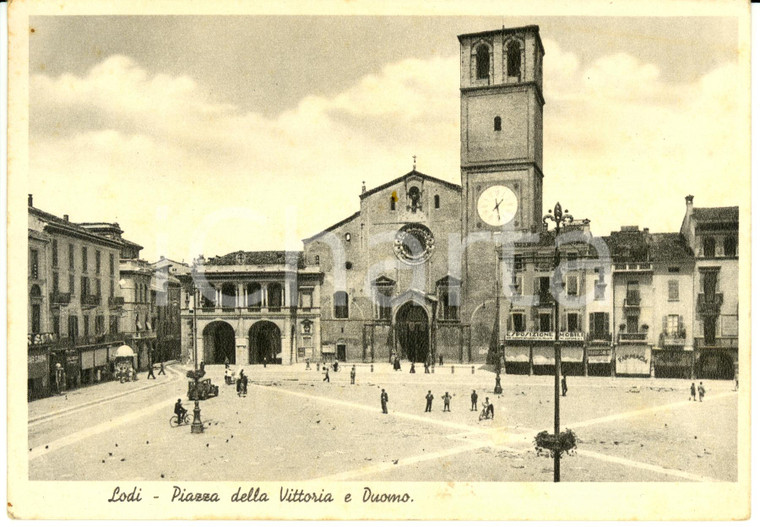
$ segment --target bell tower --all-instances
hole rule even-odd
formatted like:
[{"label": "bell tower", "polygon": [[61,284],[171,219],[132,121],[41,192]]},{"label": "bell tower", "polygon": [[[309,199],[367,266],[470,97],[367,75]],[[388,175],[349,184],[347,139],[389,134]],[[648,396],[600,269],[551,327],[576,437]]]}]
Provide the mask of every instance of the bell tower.
[{"label": "bell tower", "polygon": [[[537,26],[528,26],[460,35],[461,147],[461,177],[465,202],[463,207],[465,232],[502,229],[532,231],[540,231],[542,214],[542,128],[544,99],[542,93],[542,63],[544,52]],[[497,185],[502,188],[491,192],[481,199],[484,192]]]}]

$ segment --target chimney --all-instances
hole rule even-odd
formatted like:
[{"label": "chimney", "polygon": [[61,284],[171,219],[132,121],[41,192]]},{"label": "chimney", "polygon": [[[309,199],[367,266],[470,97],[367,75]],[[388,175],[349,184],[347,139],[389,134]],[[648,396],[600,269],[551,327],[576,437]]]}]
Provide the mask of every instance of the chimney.
[{"label": "chimney", "polygon": [[685,197],[686,205],[686,216],[689,217],[691,216],[693,208],[693,202],[694,196],[692,195],[688,195]]},{"label": "chimney", "polygon": [[69,222],[69,216],[68,214],[64,214],[63,217],[64,221]]},{"label": "chimney", "polygon": [[649,234],[649,229],[650,228],[646,227],[642,229],[644,234]]},{"label": "chimney", "polygon": [[28,207],[33,207],[33,196],[32,194],[28,194]]}]

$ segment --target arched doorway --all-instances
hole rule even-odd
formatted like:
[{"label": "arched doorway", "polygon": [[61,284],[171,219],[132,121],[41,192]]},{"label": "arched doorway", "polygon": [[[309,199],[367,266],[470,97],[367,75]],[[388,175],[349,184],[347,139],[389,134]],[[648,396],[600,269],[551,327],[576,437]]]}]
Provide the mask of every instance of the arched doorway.
[{"label": "arched doorway", "polygon": [[249,362],[252,364],[263,363],[265,356],[267,364],[277,363],[281,363],[281,335],[280,330],[277,325],[269,321],[259,321],[253,325],[249,331]]},{"label": "arched doorway", "polygon": [[424,362],[428,356],[429,352],[428,319],[425,309],[421,306],[412,302],[408,302],[399,309],[396,315],[396,332],[401,356],[413,362]]},{"label": "arched doorway", "polygon": [[698,376],[701,378],[731,380],[734,378],[734,368],[732,359],[727,354],[719,352],[703,352],[700,357],[698,364]]},{"label": "arched doorway", "polygon": [[208,325],[203,331],[203,360],[208,364],[223,364],[227,360],[231,364],[235,364],[235,335],[234,330],[229,323],[222,321],[215,321]]}]

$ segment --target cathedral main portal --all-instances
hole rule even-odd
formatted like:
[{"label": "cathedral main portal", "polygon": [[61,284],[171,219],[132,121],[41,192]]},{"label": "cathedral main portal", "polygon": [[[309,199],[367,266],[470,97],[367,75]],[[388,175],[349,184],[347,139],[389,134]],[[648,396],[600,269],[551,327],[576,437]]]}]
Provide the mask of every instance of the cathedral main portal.
[{"label": "cathedral main portal", "polygon": [[400,355],[413,362],[423,363],[429,355],[429,337],[428,318],[425,309],[416,303],[408,302],[399,309],[396,315],[396,331],[400,348]]}]

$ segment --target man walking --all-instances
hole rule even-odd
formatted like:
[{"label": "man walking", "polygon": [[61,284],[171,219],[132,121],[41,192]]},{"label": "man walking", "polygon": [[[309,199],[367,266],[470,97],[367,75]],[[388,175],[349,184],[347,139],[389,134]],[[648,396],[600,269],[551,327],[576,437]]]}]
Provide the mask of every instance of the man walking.
[{"label": "man walking", "polygon": [[166,373],[164,367],[164,363],[162,360],[160,363],[160,369],[158,375],[164,375],[165,377]]},{"label": "man walking", "polygon": [[566,396],[567,390],[567,385],[566,374],[563,374],[563,377],[561,381],[562,397]]},{"label": "man walking", "polygon": [[151,362],[149,368],[147,379],[154,378],[152,379],[156,379],[154,372],[154,366],[153,362]]},{"label": "man walking", "polygon": [[388,412],[387,408],[388,396],[384,389],[382,389],[381,392],[380,400],[382,409],[382,413],[387,414]]},{"label": "man walking", "polygon": [[328,367],[324,367],[324,371],[325,377],[323,378],[323,382],[325,382],[325,381],[329,383],[330,381],[329,373],[329,369]]},{"label": "man walking", "polygon": [[700,402],[702,402],[703,398],[705,395],[705,391],[706,391],[701,381],[700,382],[698,387],[699,401]]},{"label": "man walking", "polygon": [[350,373],[350,384],[355,384],[356,370],[355,365],[352,365],[352,367]]},{"label": "man walking", "polygon": [[447,391],[444,396],[442,396],[444,403],[443,413],[444,412],[450,412],[450,403],[451,397]]},{"label": "man walking", "polygon": [[693,381],[691,384],[690,391],[690,395],[689,400],[692,401],[692,400],[696,402],[696,389],[695,384]]},{"label": "man walking", "polygon": [[475,389],[474,391],[473,389],[471,396],[471,411],[477,411],[477,404],[478,396]]},{"label": "man walking", "polygon": [[432,404],[434,397],[431,392],[430,390],[429,390],[425,398],[426,398],[426,403],[425,412],[431,412],[432,410]]}]

